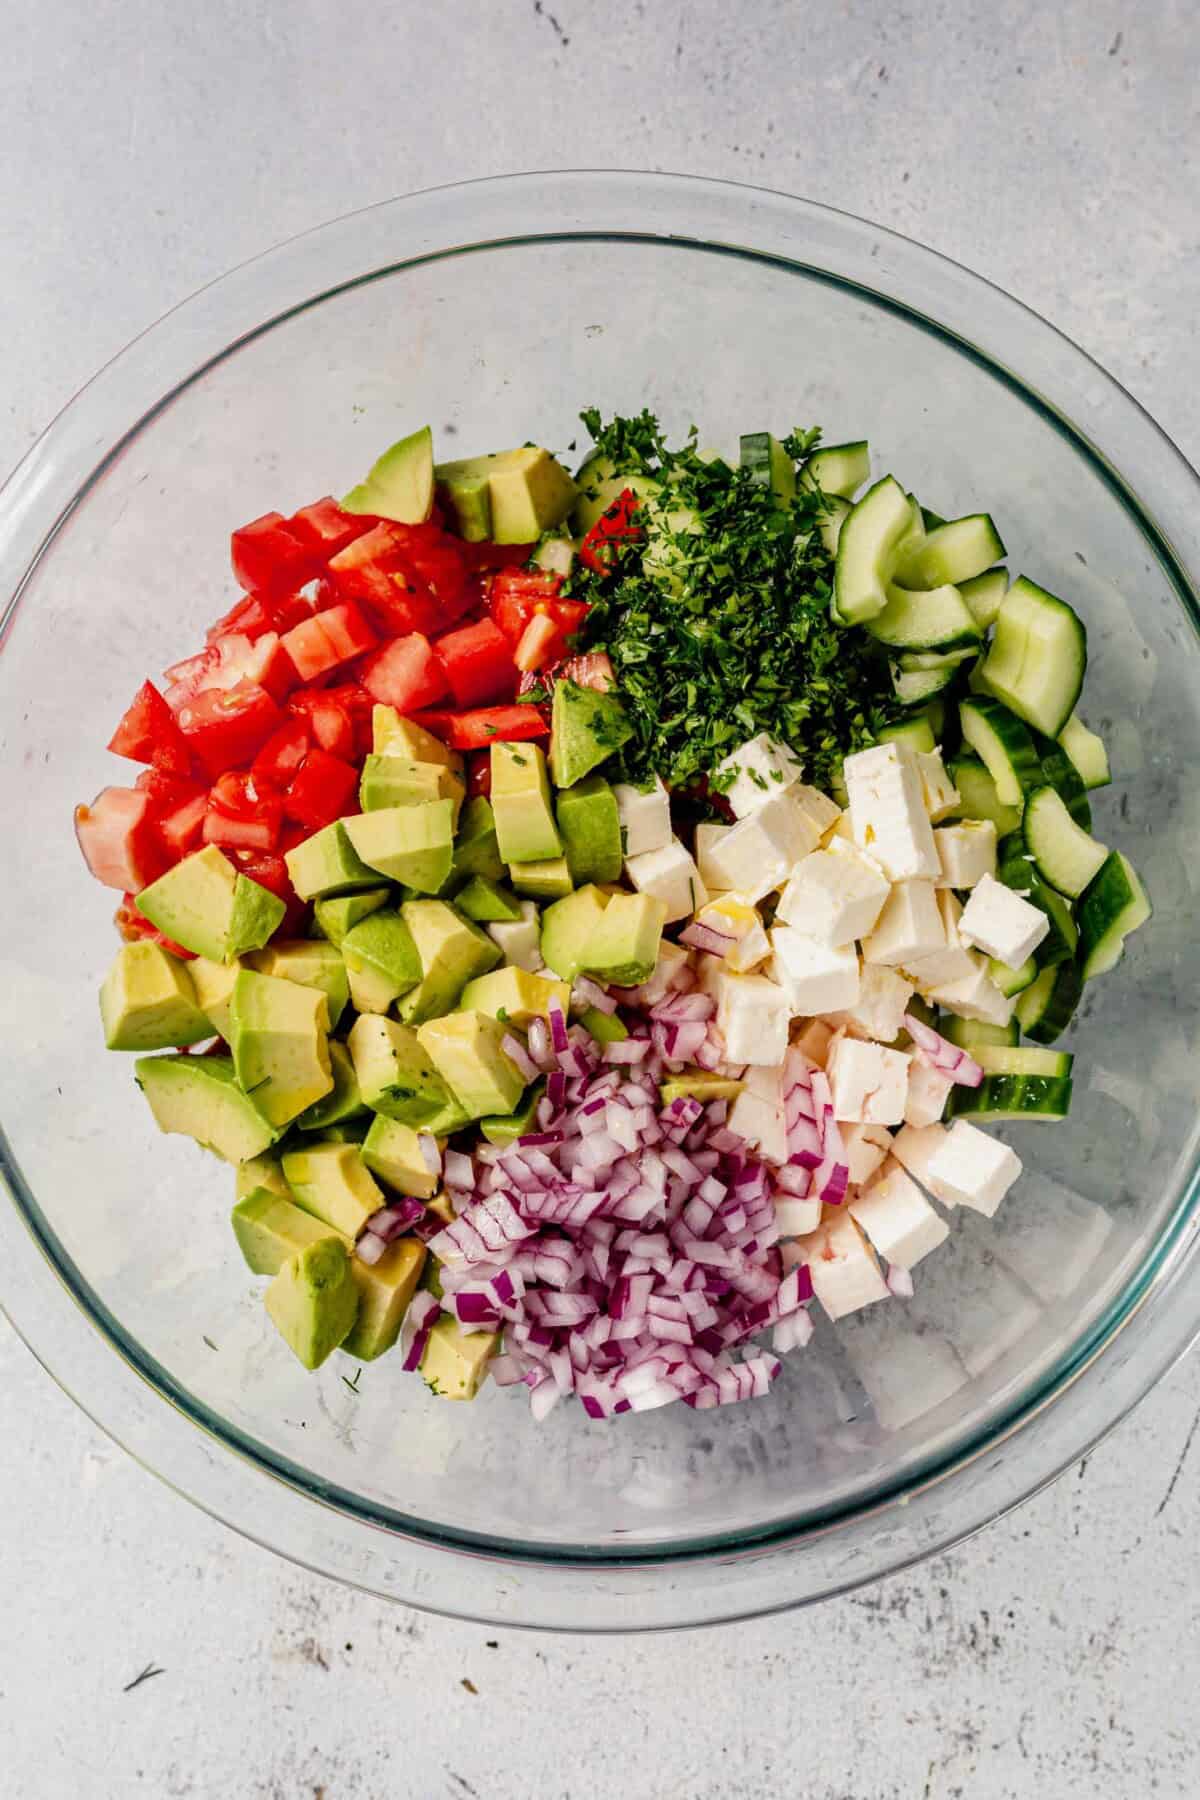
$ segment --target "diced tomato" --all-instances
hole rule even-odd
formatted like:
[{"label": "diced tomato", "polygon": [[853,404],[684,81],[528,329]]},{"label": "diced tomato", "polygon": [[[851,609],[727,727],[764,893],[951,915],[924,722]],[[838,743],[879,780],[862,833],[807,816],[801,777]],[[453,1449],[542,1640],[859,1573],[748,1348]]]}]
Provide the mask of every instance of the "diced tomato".
[{"label": "diced tomato", "polygon": [[176,715],[196,694],[209,689],[226,690],[243,681],[251,681],[265,689],[279,702],[296,686],[299,678],[295,667],[276,632],[271,631],[253,640],[240,633],[225,633],[204,651],[172,667],[165,673],[170,682],[166,698]]},{"label": "diced tomato", "polygon": [[228,770],[246,766],[283,722],[283,716],[269,692],[251,681],[242,681],[229,690],[205,690],[186,700],[177,717],[188,746],[213,780]]},{"label": "diced tomato", "polygon": [[382,649],[364,665],[361,676],[363,687],[375,702],[393,706],[401,713],[407,713],[432,704],[444,697],[448,690],[446,671],[439,655],[423,633],[413,632],[394,641]]},{"label": "diced tomato", "polygon": [[590,652],[568,658],[552,672],[554,677],[569,680],[580,686],[589,687],[601,692],[609,692],[615,684],[615,675],[610,658],[605,652]]},{"label": "diced tomato", "polygon": [[509,567],[498,572],[489,581],[487,602],[489,613],[499,628],[513,645],[518,643],[530,619],[539,605],[549,611],[549,603],[557,600],[561,586],[561,576],[549,573]]},{"label": "diced tomato", "polygon": [[468,755],[466,765],[466,789],[468,799],[478,795],[489,796],[491,789],[491,771],[490,754],[486,751],[474,751]]},{"label": "diced tomato", "polygon": [[364,534],[372,527],[369,517],[345,512],[332,497],[326,497],[298,510],[287,522],[292,533],[310,551],[325,560],[336,554],[356,538]]},{"label": "diced tomato", "polygon": [[450,632],[438,640],[436,649],[444,667],[457,706],[461,708],[479,704],[510,699],[515,692],[517,675],[511,643],[491,619],[483,619]]},{"label": "diced tomato", "polygon": [[204,797],[207,791],[205,786],[191,778],[184,778],[152,767],[141,771],[135,782],[135,789],[149,794],[154,812],[160,817],[197,796]]},{"label": "diced tomato", "polygon": [[374,647],[377,642],[376,634],[353,602],[344,602],[313,615],[285,635],[282,645],[303,681],[311,681]]},{"label": "diced tomato", "polygon": [[318,560],[294,532],[281,514],[275,512],[266,514],[234,532],[231,539],[231,561],[235,578],[247,592],[273,595],[292,594],[317,572]]},{"label": "diced tomato", "polygon": [[173,860],[177,861],[201,845],[209,797],[201,792],[159,818],[159,832],[165,848]]},{"label": "diced tomato", "polygon": [[349,813],[357,811],[358,772],[353,765],[318,748],[311,751],[283,803],[286,817],[314,831]]},{"label": "diced tomato", "polygon": [[[323,689],[322,698],[327,704],[339,706],[350,720],[353,732],[353,756],[363,757],[372,749],[372,712],[374,703],[371,695],[358,682],[348,682]],[[329,744],[322,744],[328,750]]]},{"label": "diced tomato", "polygon": [[75,829],[80,848],[93,876],[101,883],[125,891],[140,891],[166,870],[167,857],[159,837],[152,796],[144,790],[107,787],[88,805],[78,805],[75,810]]},{"label": "diced tomato", "polygon": [[206,641],[211,644],[224,635],[235,633],[255,641],[271,630],[282,634],[309,616],[311,611],[310,603],[299,593],[276,596],[252,593],[243,598],[206,633]]},{"label": "diced tomato", "polygon": [[283,816],[282,801],[273,791],[258,791],[251,775],[230,771],[220,777],[211,791],[203,827],[203,841],[235,849],[273,850],[277,845]]},{"label": "diced tomato", "polygon": [[490,541],[462,542],[461,550],[468,569],[478,571],[490,571],[512,567],[523,567],[528,561],[534,547],[532,543],[524,545],[497,544]]},{"label": "diced tomato", "polygon": [[452,749],[466,750],[486,748],[494,741],[521,741],[549,735],[550,725],[537,706],[515,704],[460,712],[437,709],[414,714],[414,722],[426,729]]},{"label": "diced tomato", "polygon": [[290,786],[310,749],[310,737],[307,723],[303,717],[293,717],[285,720],[266,742],[254,760],[251,771],[256,787],[284,790]]},{"label": "diced tomato", "polygon": [[109,742],[108,749],[114,753],[144,764],[150,764],[166,773],[186,777],[191,772],[191,756],[172,711],[153,683],[147,680],[142,685]]},{"label": "diced tomato", "polygon": [[[282,854],[263,854],[247,848],[231,852],[231,860],[238,871],[267,889],[285,902],[287,910],[283,919],[273,935],[279,939],[301,935],[309,916],[309,907],[296,895]],[[280,849],[293,847],[284,836],[281,840]]]},{"label": "diced tomato", "polygon": [[357,600],[364,604],[380,631],[392,636],[419,630],[429,635],[454,623],[476,597],[466,579],[466,568],[458,542],[431,525],[406,526],[383,520],[329,561],[329,574],[340,598]]},{"label": "diced tomato", "polygon": [[311,742],[329,753],[347,760],[354,756],[359,738],[350,710],[337,697],[343,690],[323,690],[315,689],[294,695],[289,702],[289,709],[305,722]]},{"label": "diced tomato", "polygon": [[159,931],[152,924],[137,908],[134,893],[126,892],[114,916],[114,923],[121,938],[128,943],[144,939],[155,942],[170,953],[184,960],[194,959],[195,953],[179,945]]}]

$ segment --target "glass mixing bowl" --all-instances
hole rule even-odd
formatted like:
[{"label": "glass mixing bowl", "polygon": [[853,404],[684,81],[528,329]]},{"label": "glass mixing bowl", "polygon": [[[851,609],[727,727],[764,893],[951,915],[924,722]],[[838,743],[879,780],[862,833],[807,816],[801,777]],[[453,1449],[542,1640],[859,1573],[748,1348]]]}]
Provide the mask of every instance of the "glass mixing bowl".
[{"label": "glass mixing bowl", "polygon": [[[689,179],[588,172],[506,179],[420,194],[344,219],[274,251],[200,293],[130,346],[57,419],[0,496],[0,590],[12,600],[0,662],[7,922],[2,949],[8,1028],[0,1091],[10,1203],[0,1206],[0,1301],[35,1355],[104,1429],[183,1493],[244,1533],[314,1569],[419,1606],[509,1623],[607,1630],[715,1621],[814,1599],[896,1568],[977,1528],[1074,1461],[1140,1397],[1196,1333],[1196,871],[1200,864],[1200,668],[1192,578],[1200,567],[1200,489],[1191,470],[1138,406],[1078,349],[1006,295],[928,251],[848,216],[780,195]],[[1013,1133],[1028,1172],[994,1221],[956,1216],[951,1243],[917,1271],[916,1296],[819,1330],[766,1400],[701,1415],[680,1407],[600,1424],[564,1407],[538,1427],[520,1396],[490,1389],[471,1407],[443,1404],[385,1360],[349,1389],[344,1358],[308,1377],[276,1338],[229,1231],[230,1172],[180,1139],[159,1138],[123,1058],[102,1051],[95,990],[113,949],[112,900],[87,877],[72,838],[71,806],[130,773],[102,748],[138,682],[193,649],[230,601],[228,530],[256,514],[344,488],[387,442],[428,419],[444,456],[531,439],[568,450],[585,404],[624,411],[653,407],[676,432],[697,421],[705,442],[734,447],[740,429],[821,422],[831,441],[869,434],[874,457],[947,517],[985,507],[996,515],[1016,567],[1073,601],[1090,630],[1086,715],[1109,741],[1118,785],[1097,799],[1098,829],[1132,854],[1157,906],[1117,972],[1090,990],[1076,1031],[1076,1104],[1069,1123]]]}]

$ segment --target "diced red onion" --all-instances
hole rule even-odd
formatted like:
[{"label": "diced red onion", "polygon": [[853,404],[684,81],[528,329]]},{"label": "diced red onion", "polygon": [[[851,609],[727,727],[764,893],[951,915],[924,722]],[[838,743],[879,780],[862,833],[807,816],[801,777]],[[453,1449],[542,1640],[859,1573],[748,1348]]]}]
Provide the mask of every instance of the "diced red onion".
[{"label": "diced red onion", "polygon": [[567,1050],[569,1041],[566,1022],[561,1005],[556,998],[551,1000],[548,1010],[548,1017],[552,1050],[558,1055]]},{"label": "diced red onion", "polygon": [[527,1083],[537,1080],[541,1072],[539,1065],[529,1054],[525,1046],[513,1033],[509,1032],[501,1039],[500,1049],[510,1060]]},{"label": "diced red onion", "polygon": [[911,1013],[905,1013],[904,1024],[921,1059],[956,1083],[975,1088],[982,1083],[984,1072],[982,1066],[961,1049],[954,1045]]},{"label": "diced red onion", "polygon": [[578,976],[573,984],[572,995],[577,1005],[581,1007],[590,1007],[609,1015],[615,1013],[618,1003],[616,997],[586,976]]},{"label": "diced red onion", "polygon": [[549,1067],[553,1061],[553,1049],[548,1021],[536,1016],[530,1023],[527,1035],[529,1057],[543,1070]]},{"label": "diced red onion", "polygon": [[354,1252],[358,1260],[371,1267],[380,1260],[387,1250],[387,1240],[366,1229],[357,1240]]},{"label": "diced red onion", "polygon": [[724,933],[706,924],[694,920],[679,936],[680,942],[698,950],[724,958],[732,945],[737,941],[732,933]]},{"label": "diced red onion", "polygon": [[462,1191],[469,1191],[475,1185],[475,1172],[471,1157],[463,1152],[447,1149],[443,1161],[443,1173],[446,1186]]},{"label": "diced red onion", "polygon": [[438,1301],[433,1294],[425,1290],[419,1290],[410,1304],[402,1325],[400,1340],[401,1366],[404,1371],[412,1371],[418,1367],[425,1351],[430,1329],[440,1315],[441,1309]]}]

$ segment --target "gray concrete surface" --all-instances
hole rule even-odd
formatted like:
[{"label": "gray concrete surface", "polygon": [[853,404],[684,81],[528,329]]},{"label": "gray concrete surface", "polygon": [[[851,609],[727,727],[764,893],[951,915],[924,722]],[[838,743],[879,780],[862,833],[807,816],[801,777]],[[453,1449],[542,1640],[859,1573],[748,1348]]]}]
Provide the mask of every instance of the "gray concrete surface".
[{"label": "gray concrete surface", "polygon": [[[823,196],[920,238],[1000,281],[1052,318],[1123,379],[1195,459],[1200,453],[1196,336],[1200,19],[1186,1],[893,5],[550,0],[444,0],[437,6],[158,0],[52,0],[38,8],[0,5],[0,467],[7,467],[92,370],[161,311],[232,263],[327,216],[421,185],[519,167],[598,164],[690,169]],[[599,1792],[641,1800],[858,1800],[1192,1799],[1200,1788],[1194,1697],[1200,1654],[1193,1583],[1200,1512],[1200,1361],[1179,1369],[1085,1466],[975,1543],[865,1594],[805,1615],[632,1645],[534,1638],[429,1619],[369,1602],[275,1562],[178,1501],[90,1428],[0,1324],[0,1790],[8,1800],[123,1800],[132,1795],[285,1800],[585,1800]],[[163,1672],[124,1692],[147,1664]]]}]

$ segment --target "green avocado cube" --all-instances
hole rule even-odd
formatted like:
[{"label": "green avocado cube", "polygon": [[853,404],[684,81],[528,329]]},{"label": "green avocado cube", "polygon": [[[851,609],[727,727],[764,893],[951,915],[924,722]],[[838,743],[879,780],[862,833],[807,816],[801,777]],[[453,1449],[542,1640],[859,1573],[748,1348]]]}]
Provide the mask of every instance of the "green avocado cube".
[{"label": "green avocado cube", "polygon": [[317,899],[379,888],[379,872],[365,863],[357,854],[347,833],[345,821],[338,820],[323,828],[286,853],[284,859],[295,891],[301,899]]},{"label": "green avocado cube", "polygon": [[309,938],[277,941],[243,958],[246,966],[259,973],[272,976],[322,991],[327,999],[330,1031],[334,1030],[350,997],[345,965],[336,945]]},{"label": "green avocado cube", "polygon": [[360,1147],[365,1140],[372,1115],[368,1109],[348,1119],[344,1119],[329,1125],[322,1131],[321,1142],[354,1145]]},{"label": "green avocado cube", "polygon": [[592,883],[545,908],[541,922],[541,952],[544,962],[569,983],[583,970],[590,945],[601,924],[610,898]]},{"label": "green avocado cube", "polygon": [[376,911],[386,906],[391,896],[391,890],[384,885],[364,892],[330,897],[316,900],[314,904],[314,921],[326,939],[336,946],[340,946],[348,932],[356,925]]},{"label": "green avocado cube", "polygon": [[568,679],[560,679],[555,682],[552,701],[550,767],[556,786],[565,790],[586,776],[632,737],[633,726],[622,703],[615,695],[580,685]]},{"label": "green avocado cube", "polygon": [[546,758],[540,746],[527,742],[495,741],[490,748],[491,798],[500,857],[507,863],[535,862],[559,857],[563,851],[552,811]]},{"label": "green avocado cube", "polygon": [[112,1050],[144,1052],[193,1044],[213,1035],[213,1028],[199,1004],[186,963],[149,940],[122,944],[100,990],[100,1009],[107,1048]]},{"label": "green avocado cube", "polygon": [[239,1202],[258,1188],[264,1188],[284,1199],[292,1199],[291,1191],[283,1175],[278,1151],[273,1150],[254,1157],[238,1165],[235,1170],[235,1197]]},{"label": "green avocado cube", "polygon": [[373,1213],[386,1203],[385,1197],[363,1162],[360,1149],[356,1144],[319,1141],[310,1146],[286,1152],[282,1159],[283,1172],[292,1190],[297,1205],[332,1229],[353,1241]]},{"label": "green avocado cube", "polygon": [[536,1113],[538,1103],[545,1093],[545,1082],[538,1082],[531,1087],[516,1110],[508,1114],[485,1116],[479,1120],[479,1131],[489,1142],[498,1146],[508,1146],[521,1137],[536,1130]]},{"label": "green avocado cube", "polygon": [[472,1122],[471,1117],[462,1107],[453,1095],[448,1095],[447,1101],[430,1119],[424,1128],[432,1135],[443,1139],[462,1129]]},{"label": "green avocado cube", "polygon": [[578,494],[574,481],[546,449],[534,445],[440,464],[435,475],[456,519],[462,518],[470,533],[477,533],[499,544],[530,544],[568,515]]},{"label": "green avocado cube", "polygon": [[588,1007],[579,1014],[579,1022],[595,1041],[602,1045],[625,1040],[629,1035],[628,1030],[615,1013],[607,1013],[597,1007]]},{"label": "green avocado cube", "polygon": [[450,1091],[410,1027],[376,1015],[364,1014],[356,1020],[347,1040],[362,1098],[370,1109],[418,1129],[428,1130],[451,1101]]},{"label": "green avocado cube", "polygon": [[426,1022],[419,1027],[417,1037],[466,1114],[471,1118],[511,1112],[516,1106],[527,1083],[501,1045],[510,1027],[480,1012],[458,1011]]},{"label": "green avocado cube", "polygon": [[721,1099],[732,1099],[742,1092],[745,1084],[741,1080],[724,1077],[689,1066],[660,1084],[660,1096],[663,1106],[669,1106],[676,1098],[694,1098],[706,1103]]},{"label": "green avocado cube", "polygon": [[360,803],[364,812],[399,806],[414,805],[444,799],[451,800],[455,825],[466,792],[462,777],[444,765],[407,759],[394,753],[369,755],[365,760],[360,783]]},{"label": "green avocado cube", "polygon": [[455,896],[455,905],[466,917],[478,923],[518,921],[522,916],[518,901],[496,882],[485,876],[475,875]]},{"label": "green avocado cube", "polygon": [[368,1115],[368,1111],[361,1097],[349,1052],[343,1044],[331,1039],[328,1046],[333,1085],[330,1091],[299,1114],[294,1122],[300,1130],[320,1130]]},{"label": "green avocado cube", "polygon": [[[346,933],[341,948],[347,966],[352,972],[367,966],[385,977],[391,992],[391,1002],[417,984],[422,974],[421,958],[408,925],[400,912],[389,908],[374,913]],[[383,1008],[370,1007],[358,1010],[388,1010],[386,1004]]]},{"label": "green avocado cube", "polygon": [[242,1091],[237,1083],[232,1058],[221,1056],[193,1056],[186,1054],[141,1058],[135,1066],[135,1075],[162,1132],[186,1135],[229,1162],[237,1165],[264,1152],[278,1135],[275,1127],[259,1108],[255,1099]]},{"label": "green avocado cube", "polygon": [[364,513],[406,524],[418,524],[428,519],[432,510],[434,493],[434,470],[431,427],[425,426],[389,447],[374,463],[364,481],[350,491],[341,503],[344,510],[354,513]]},{"label": "green avocado cube", "polygon": [[665,903],[647,894],[617,894],[612,896],[592,937],[582,948],[581,969],[611,983],[622,986],[636,985],[649,979],[656,965],[667,908]]},{"label": "green avocado cube", "polygon": [[287,1258],[268,1287],[264,1297],[267,1312],[283,1338],[307,1370],[316,1370],[343,1341],[353,1327],[359,1305],[359,1294],[347,1248],[339,1238],[327,1236]]},{"label": "green avocado cube", "polygon": [[552,1002],[556,1000],[565,1020],[570,1005],[570,985],[565,980],[554,980],[511,965],[470,980],[463,989],[458,1002],[461,1009],[478,1011],[506,1023],[526,1029],[535,1017],[548,1018]]},{"label": "green avocado cube", "polygon": [[187,967],[199,1007],[208,1020],[214,1034],[226,1040],[229,1036],[229,1007],[240,964],[215,962],[198,955]]},{"label": "green avocado cube", "polygon": [[236,871],[217,845],[209,845],[185,858],[136,897],[137,909],[168,937],[184,948],[217,962],[229,962],[243,952],[265,944],[282,919],[286,910],[284,903],[266,889]]},{"label": "green avocado cube", "polygon": [[358,1312],[353,1327],[341,1346],[344,1353],[361,1361],[372,1361],[393,1347],[399,1335],[403,1320],[422,1274],[426,1259],[426,1248],[415,1238],[403,1237],[391,1244],[377,1263],[369,1265],[356,1258],[352,1259],[351,1268],[359,1296]]},{"label": "green avocado cube", "polygon": [[449,888],[459,887],[467,878],[477,875],[497,883],[504,875],[504,863],[499,852],[493,807],[487,796],[477,795],[468,800],[462,811],[454,848]]},{"label": "green avocado cube", "polygon": [[616,796],[610,784],[600,775],[590,775],[558,794],[556,813],[558,827],[571,876],[576,885],[592,882],[613,882],[619,879],[623,864],[621,833]]},{"label": "green avocado cube", "polygon": [[395,708],[376,703],[372,711],[372,751],[378,755],[394,755],[416,762],[439,764],[461,775],[464,767],[463,755],[450,749],[431,733],[398,713]]},{"label": "green avocado cube", "polygon": [[254,1274],[274,1276],[290,1256],[329,1236],[329,1227],[294,1204],[263,1186],[251,1190],[233,1209],[231,1217],[234,1232],[246,1263]]},{"label": "green avocado cube", "polygon": [[452,867],[455,807],[454,802],[444,799],[411,805],[387,807],[343,821],[354,850],[372,868],[423,893],[434,893],[448,878]]},{"label": "green avocado cube", "polygon": [[485,1376],[491,1359],[499,1348],[500,1334],[476,1331],[464,1335],[455,1318],[445,1314],[430,1329],[419,1371],[432,1393],[447,1400],[468,1401],[474,1399]]},{"label": "green avocado cube", "polygon": [[509,866],[510,877],[514,888],[518,893],[539,899],[552,900],[564,897],[572,891],[574,883],[565,857],[561,856],[534,862],[514,863]]},{"label": "green avocado cube", "polygon": [[421,960],[422,978],[399,1002],[398,1010],[401,1020],[414,1025],[452,1009],[467,981],[495,967],[501,960],[501,950],[488,935],[449,904],[438,900],[417,900],[404,903],[400,911],[413,936]]},{"label": "green avocado cube", "polygon": [[492,514],[488,471],[473,469],[468,458],[467,464],[449,463],[435,466],[436,493],[452,515],[456,533],[469,543],[489,540],[492,532]]},{"label": "green avocado cube", "polygon": [[377,1113],[373,1119],[362,1146],[363,1161],[372,1173],[394,1190],[424,1200],[431,1199],[437,1190],[438,1177],[430,1171],[421,1152],[419,1138],[420,1134],[410,1126]]},{"label": "green avocado cube", "polygon": [[324,991],[244,968],[237,975],[230,1004],[230,1045],[239,1084],[273,1125],[284,1126],[334,1087],[328,1045],[328,1002]]}]

